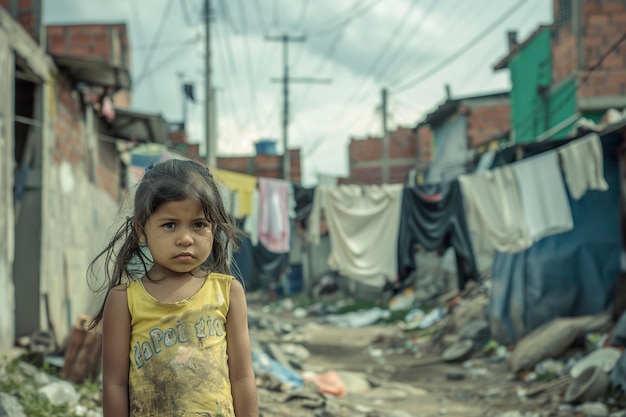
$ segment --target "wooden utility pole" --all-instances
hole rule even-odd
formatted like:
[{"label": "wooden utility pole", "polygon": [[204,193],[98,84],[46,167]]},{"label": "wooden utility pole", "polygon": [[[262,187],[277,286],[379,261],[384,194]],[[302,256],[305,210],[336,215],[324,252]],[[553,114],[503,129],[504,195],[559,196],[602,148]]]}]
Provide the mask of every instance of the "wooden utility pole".
[{"label": "wooden utility pole", "polygon": [[290,78],[289,72],[288,49],[289,42],[303,42],[307,39],[303,36],[290,36],[285,34],[281,36],[266,36],[266,41],[279,41],[283,43],[283,77],[279,79],[272,79],[272,82],[281,82],[283,85],[283,101],[282,124],[282,134],[283,156],[282,164],[283,178],[288,181],[291,180],[291,164],[288,146],[289,122],[289,82],[312,83],[330,83],[330,80],[326,79],[302,78]]}]

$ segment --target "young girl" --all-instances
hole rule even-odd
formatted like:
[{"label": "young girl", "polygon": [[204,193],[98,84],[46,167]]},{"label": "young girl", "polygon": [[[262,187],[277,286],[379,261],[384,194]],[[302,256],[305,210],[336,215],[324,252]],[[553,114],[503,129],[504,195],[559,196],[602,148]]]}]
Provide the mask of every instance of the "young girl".
[{"label": "young girl", "polygon": [[241,417],[258,416],[258,404],[255,380],[252,368],[246,302],[243,286],[229,274],[230,246],[236,239],[235,229],[228,218],[214,178],[206,167],[192,161],[168,160],[148,169],[136,190],[133,215],[119,229],[107,247],[90,265],[90,272],[95,275],[97,262],[104,261],[108,285],[105,301],[92,323],[93,328],[103,322],[103,408],[105,417],[152,416],[232,416]]}]

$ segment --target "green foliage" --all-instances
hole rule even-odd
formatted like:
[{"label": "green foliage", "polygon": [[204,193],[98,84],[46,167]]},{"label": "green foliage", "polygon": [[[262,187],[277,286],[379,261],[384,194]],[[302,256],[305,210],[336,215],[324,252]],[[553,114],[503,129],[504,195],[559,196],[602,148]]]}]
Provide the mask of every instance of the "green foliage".
[{"label": "green foliage", "polygon": [[48,399],[36,392],[31,391],[27,391],[20,396],[19,401],[23,407],[25,414],[31,417],[78,417],[75,413],[71,412],[69,406],[66,404],[56,406],[51,404]]}]

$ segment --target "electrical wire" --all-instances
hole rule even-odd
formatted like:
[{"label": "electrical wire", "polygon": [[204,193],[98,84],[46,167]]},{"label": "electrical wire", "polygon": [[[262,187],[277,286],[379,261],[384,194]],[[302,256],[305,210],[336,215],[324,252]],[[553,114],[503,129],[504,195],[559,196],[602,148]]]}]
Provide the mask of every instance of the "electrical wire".
[{"label": "electrical wire", "polygon": [[146,76],[146,72],[149,65],[152,59],[154,52],[155,48],[159,41],[168,18],[170,14],[170,10],[174,3],[172,0],[168,0],[164,8],[162,13],[161,18],[147,54],[138,80],[142,79]]},{"label": "electrical wire", "polygon": [[302,29],[307,13],[310,0],[301,0],[303,1],[303,5],[300,12],[300,15],[295,24],[293,27],[296,32],[300,29]]},{"label": "electrical wire", "polygon": [[375,0],[362,6],[360,9],[358,7],[361,1],[357,0],[353,4],[348,11],[350,14],[334,24],[326,28],[316,31],[310,32],[311,35],[316,36],[320,36],[332,33],[338,30],[344,29],[348,25],[354,20],[366,14],[383,1],[381,0]]},{"label": "electrical wire", "polygon": [[485,37],[502,24],[522,6],[527,0],[520,0],[508,9],[493,22],[450,55],[446,58],[430,69],[409,80],[407,80],[398,85],[392,87],[390,91],[395,92],[399,90],[407,90],[428,79],[462,56],[482,41]]},{"label": "electrical wire", "polygon": [[231,110],[234,120],[241,132],[245,131],[245,123],[241,120],[239,112],[239,107],[235,105],[237,101],[234,97],[234,83],[232,78],[237,74],[237,70],[233,56],[232,50],[232,46],[230,42],[230,38],[226,35],[223,26],[219,23],[215,25],[216,29],[217,41],[221,48],[217,50],[220,52],[221,50],[222,58],[217,61],[222,65],[223,69],[225,87],[224,90],[233,103]]},{"label": "electrical wire", "polygon": [[163,69],[165,65],[173,60],[177,56],[187,52],[187,47],[199,44],[201,39],[194,39],[182,47],[173,51],[167,56],[150,68],[145,70],[140,77],[133,81],[133,86],[136,87],[140,85],[144,79],[148,79],[155,73]]},{"label": "electrical wire", "polygon": [[229,24],[235,33],[239,34],[241,31],[237,25],[235,23],[229,8],[228,4],[228,0],[220,0],[220,2],[224,11],[224,14]]},{"label": "electrical wire", "polygon": [[264,19],[261,6],[260,5],[259,0],[254,0],[254,4],[256,11],[257,18],[260,24],[262,32],[267,34],[267,26]]},{"label": "electrical wire", "polygon": [[364,72],[365,77],[369,78],[367,82],[360,87],[348,100],[348,107],[355,101],[360,101],[361,93],[368,88],[371,83],[375,81],[374,72],[383,61],[383,58],[390,49],[392,44],[397,38],[415,10],[416,2],[409,2],[409,4],[403,15],[403,17],[399,23],[391,33],[376,55],[372,60],[368,69]]},{"label": "electrical wire", "polygon": [[[246,35],[248,33],[247,26],[246,10],[243,3],[243,0],[239,0],[239,6],[241,11],[240,15],[241,15],[242,30],[244,31],[244,35],[243,39],[244,41],[246,70],[248,82],[248,86],[251,94],[251,106],[250,106],[253,117],[255,127],[258,129],[260,125],[257,109],[257,101],[256,90],[254,82],[252,66],[250,58],[251,56],[248,39]],[[227,4],[227,0],[223,1]]]},{"label": "electrical wire", "polygon": [[187,0],[180,0],[180,2],[182,14],[187,26],[191,26],[193,25],[190,14],[189,9],[187,4]]},{"label": "electrical wire", "polygon": [[420,31],[422,27],[422,23],[426,21],[439,2],[438,0],[432,0],[430,4],[425,8],[423,13],[419,20],[417,28],[414,28],[409,39],[405,39],[400,48],[390,60],[386,62],[382,68],[382,72],[376,73],[378,74],[373,77],[377,78],[382,79],[387,72],[396,65],[397,61],[400,57],[404,56],[404,52],[406,48],[410,45]]},{"label": "electrical wire", "polygon": [[[162,49],[174,47],[178,47],[183,46],[192,41],[198,38],[197,36],[193,38],[182,39],[163,42],[158,44],[153,48],[158,49]],[[130,48],[137,50],[146,49],[153,46],[150,44],[140,44],[138,45],[134,45]]]}]

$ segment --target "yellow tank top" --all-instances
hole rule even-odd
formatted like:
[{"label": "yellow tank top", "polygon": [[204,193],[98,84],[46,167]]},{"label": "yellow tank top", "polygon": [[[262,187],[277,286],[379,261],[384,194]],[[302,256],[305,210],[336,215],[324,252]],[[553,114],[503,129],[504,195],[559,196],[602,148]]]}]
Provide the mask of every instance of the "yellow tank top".
[{"label": "yellow tank top", "polygon": [[137,417],[154,417],[221,416],[234,417],[233,404],[227,362],[225,326],[230,300],[230,287],[234,277],[213,273],[208,276],[200,290],[191,297],[177,303],[161,303],[149,294],[140,281],[132,281],[127,288],[128,305],[131,317],[131,336],[129,382],[130,415]]}]

